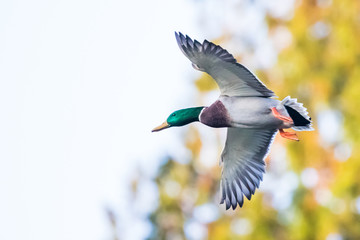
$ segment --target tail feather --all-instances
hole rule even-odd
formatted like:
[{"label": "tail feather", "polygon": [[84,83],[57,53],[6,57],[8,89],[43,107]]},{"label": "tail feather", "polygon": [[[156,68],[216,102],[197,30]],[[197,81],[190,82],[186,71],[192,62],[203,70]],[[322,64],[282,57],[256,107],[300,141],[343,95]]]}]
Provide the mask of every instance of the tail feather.
[{"label": "tail feather", "polygon": [[288,96],[286,98],[282,100],[281,104],[285,107],[288,113],[293,120],[295,126],[291,128],[297,131],[310,131],[314,130],[312,126],[312,122],[310,117],[308,115],[307,109],[304,107],[302,103],[297,103],[297,99],[293,99]]}]

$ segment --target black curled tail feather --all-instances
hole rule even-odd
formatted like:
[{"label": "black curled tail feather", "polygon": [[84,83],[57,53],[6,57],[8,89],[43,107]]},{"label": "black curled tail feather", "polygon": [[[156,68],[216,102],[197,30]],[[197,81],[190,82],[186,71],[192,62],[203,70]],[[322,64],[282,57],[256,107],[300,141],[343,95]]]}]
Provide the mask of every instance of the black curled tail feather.
[{"label": "black curled tail feather", "polygon": [[302,116],[302,115],[292,108],[288,106],[285,106],[286,109],[288,113],[294,122],[294,125],[297,126],[306,126],[311,123],[311,118],[308,120]]},{"label": "black curled tail feather", "polygon": [[294,125],[293,129],[299,131],[310,131],[315,130],[312,128],[312,124],[311,119],[308,115],[307,109],[304,107],[302,103],[298,103],[296,99],[291,99],[288,95],[281,103],[286,109],[288,113],[293,120],[294,121]]}]

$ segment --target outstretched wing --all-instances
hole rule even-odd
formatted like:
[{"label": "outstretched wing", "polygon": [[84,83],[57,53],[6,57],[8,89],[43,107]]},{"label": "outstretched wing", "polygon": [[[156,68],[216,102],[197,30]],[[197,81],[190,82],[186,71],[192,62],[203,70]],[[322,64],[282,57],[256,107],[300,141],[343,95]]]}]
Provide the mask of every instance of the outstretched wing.
[{"label": "outstretched wing", "polygon": [[192,63],[195,69],[206,72],[214,78],[220,89],[222,95],[233,96],[251,96],[270,97],[275,96],[274,92],[270,90],[252,73],[245,67],[237,62],[235,58],[223,48],[206,40],[202,44],[195,40],[193,41],[191,38],[180,33],[175,33],[177,42],[180,48],[185,55]]},{"label": "outstretched wing", "polygon": [[249,201],[259,185],[265,170],[265,164],[264,160],[269,150],[270,146],[277,131],[276,129],[271,130],[265,129],[228,128],[226,143],[221,158],[223,165],[222,177],[221,182],[222,196],[221,203],[226,203],[226,209],[232,208],[235,209],[238,204],[241,208],[244,201],[243,196],[244,194]]}]

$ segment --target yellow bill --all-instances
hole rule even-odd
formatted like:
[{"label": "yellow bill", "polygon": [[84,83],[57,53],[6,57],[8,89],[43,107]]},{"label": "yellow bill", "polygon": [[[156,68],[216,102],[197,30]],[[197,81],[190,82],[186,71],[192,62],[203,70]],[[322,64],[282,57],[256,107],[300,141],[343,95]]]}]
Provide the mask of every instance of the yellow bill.
[{"label": "yellow bill", "polygon": [[156,132],[170,127],[170,126],[167,122],[166,120],[165,122],[160,125],[161,126],[155,127],[152,131],[152,132]]}]

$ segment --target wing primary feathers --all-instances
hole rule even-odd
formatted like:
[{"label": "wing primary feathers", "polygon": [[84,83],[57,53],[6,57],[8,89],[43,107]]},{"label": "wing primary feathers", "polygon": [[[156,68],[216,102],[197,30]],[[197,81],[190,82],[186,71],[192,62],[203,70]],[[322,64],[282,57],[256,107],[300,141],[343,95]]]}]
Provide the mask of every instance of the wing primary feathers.
[{"label": "wing primary feathers", "polygon": [[199,43],[196,39],[194,42],[194,46],[195,45],[197,49],[195,49],[199,52],[203,51],[202,50],[202,46],[201,43]]},{"label": "wing primary feathers", "polygon": [[221,94],[229,96],[251,96],[272,97],[276,95],[270,90],[250,71],[245,67],[237,62],[234,56],[220,46],[206,40],[205,39],[201,45],[197,40],[193,40],[187,35],[185,35],[180,32],[175,32],[175,36],[178,44],[181,50],[184,54],[196,67],[195,69],[206,72],[212,76],[219,86]]},{"label": "wing primary feathers", "polygon": [[175,32],[175,36],[177,41],[177,43],[180,49],[180,50],[185,54],[183,55],[190,56],[192,57],[193,55],[189,53],[188,49],[186,48],[186,44],[185,46],[182,39],[185,37],[180,33]]},{"label": "wing primary feathers", "polygon": [[250,193],[250,194],[254,194],[254,187],[255,189],[253,182],[248,179],[246,171],[242,171],[238,170],[237,173],[238,177],[242,180],[241,181],[246,187]]},{"label": "wing primary feathers", "polygon": [[257,185],[257,181],[253,179],[253,178],[250,173],[246,170],[249,170],[246,168],[243,172],[243,173],[248,180],[252,185],[251,187],[250,185],[252,192],[253,195],[255,191],[255,186]]},{"label": "wing primary feathers", "polygon": [[251,172],[250,171],[248,167],[247,170],[249,170],[249,175],[252,179],[255,184],[256,188],[259,188],[260,184],[260,180],[261,181],[259,177]]},{"label": "wing primary feathers", "polygon": [[203,42],[203,51],[206,55],[208,53],[209,45],[209,41],[205,40]]},{"label": "wing primary feathers", "polygon": [[240,178],[236,178],[235,180],[238,184],[240,187],[242,191],[242,192],[249,201],[251,198],[251,194],[250,192],[243,182]]},{"label": "wing primary feathers", "polygon": [[[240,207],[243,205],[245,197],[250,200],[259,186],[263,178],[263,174],[265,171],[265,164],[264,159],[272,141],[277,131],[276,129],[260,129],[262,130],[256,129],[228,128],[228,132],[225,147],[222,154],[223,168],[222,179],[226,179],[227,183],[227,189],[225,198],[229,198],[229,203],[233,207],[234,196]],[[231,193],[228,192],[229,185],[228,183],[232,183],[230,185]]]},{"label": "wing primary feathers", "polygon": [[246,181],[250,189],[249,188],[251,195],[254,195],[256,188],[254,182],[253,184],[250,178],[245,176]]},{"label": "wing primary feathers", "polygon": [[185,36],[181,33],[180,32],[180,37],[182,45],[186,47],[186,40]]},{"label": "wing primary feathers", "polygon": [[240,189],[241,197],[241,206],[240,204],[241,208],[244,202],[244,196],[243,198],[244,194],[244,190],[243,192],[242,187],[239,179],[235,179],[236,186]]},{"label": "wing primary feathers", "polygon": [[214,54],[216,50],[216,45],[210,42],[210,49],[209,54]]},{"label": "wing primary feathers", "polygon": [[196,40],[194,40],[194,50],[198,52],[200,52],[202,48],[202,45]]},{"label": "wing primary feathers", "polygon": [[261,171],[265,172],[263,170],[263,167],[265,167],[265,163],[262,159],[261,161],[248,161],[249,163],[250,164],[255,167]]},{"label": "wing primary feathers", "polygon": [[250,191],[248,186],[247,185],[246,180],[242,181],[244,180],[240,180],[240,183],[242,187],[243,191],[243,192],[245,196],[248,200],[251,200],[251,197],[252,195]]},{"label": "wing primary feathers", "polygon": [[194,45],[192,40],[187,34],[186,36],[186,41],[189,47],[192,48],[193,48]]},{"label": "wing primary feathers", "polygon": [[226,199],[226,210],[228,210],[230,208],[231,204],[230,199],[231,195],[231,191],[227,182],[227,180],[225,184],[226,190],[226,194],[227,192]]},{"label": "wing primary feathers", "polygon": [[178,33],[176,32],[175,31],[175,36],[177,43],[180,48],[181,50],[182,48],[180,38]]},{"label": "wing primary feathers", "polygon": [[[237,200],[235,196],[235,193],[237,193],[231,190],[231,201],[232,209],[234,210],[236,208],[237,204]],[[231,187],[229,184],[229,189]]]},{"label": "wing primary feathers", "polygon": [[243,196],[242,192],[240,188],[236,182],[237,181],[233,181],[232,185],[233,189],[233,190],[236,194],[237,203],[238,202],[240,207],[242,207],[243,203]]},{"label": "wing primary feathers", "polygon": [[252,168],[252,169],[258,173],[258,175],[262,175],[262,173],[265,173],[264,165],[260,165],[251,161],[248,161],[248,166]]},{"label": "wing primary feathers", "polygon": [[226,200],[226,195],[225,184],[223,180],[221,180],[221,185],[222,195],[221,199],[220,204],[224,203],[225,198]]},{"label": "wing primary feathers", "polygon": [[226,208],[227,211],[230,207],[231,206],[230,201],[228,197],[228,195],[225,200]]},{"label": "wing primary feathers", "polygon": [[256,184],[258,188],[259,186],[259,179],[263,180],[262,179],[262,176],[260,175],[263,175],[256,170],[254,172],[254,170],[251,166],[247,166],[247,170],[256,180],[257,184]]},{"label": "wing primary feathers", "polygon": [[217,46],[215,51],[214,54],[220,57],[219,54],[222,50],[221,48]]}]

